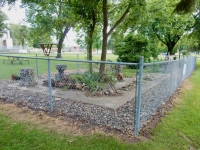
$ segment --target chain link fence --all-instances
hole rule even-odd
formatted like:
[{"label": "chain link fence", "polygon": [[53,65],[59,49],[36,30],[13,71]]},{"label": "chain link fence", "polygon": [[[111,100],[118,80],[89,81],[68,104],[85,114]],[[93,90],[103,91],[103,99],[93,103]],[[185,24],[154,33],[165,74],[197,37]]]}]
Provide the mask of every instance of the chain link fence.
[{"label": "chain link fence", "polygon": [[141,100],[141,108],[140,106],[141,111],[140,116],[140,128],[144,126],[148,120],[165,101],[176,91],[181,84],[183,80],[189,76],[195,70],[196,66],[196,57],[187,57],[189,58],[185,58],[177,60],[169,61],[159,62],[144,64],[143,75],[142,89]]},{"label": "chain link fence", "polygon": [[178,60],[153,63],[143,63],[141,58],[141,63],[129,63],[106,61],[107,62],[97,61],[73,60],[38,57],[29,57],[16,55],[0,54],[0,57],[2,61],[0,77],[0,98],[8,102],[13,102],[18,105],[27,106],[35,110],[51,111],[69,116],[87,120],[91,122],[120,130],[132,134],[138,135],[139,130],[145,125],[147,121],[158,108],[164,103],[167,98],[169,98],[182,82],[186,78],[190,75],[195,68],[196,60],[195,56]]}]

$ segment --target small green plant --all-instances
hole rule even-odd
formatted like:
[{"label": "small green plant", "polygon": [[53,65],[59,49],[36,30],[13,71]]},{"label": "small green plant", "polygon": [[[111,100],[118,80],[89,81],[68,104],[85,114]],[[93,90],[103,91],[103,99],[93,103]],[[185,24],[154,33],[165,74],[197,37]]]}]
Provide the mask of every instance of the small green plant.
[{"label": "small green plant", "polygon": [[133,75],[138,71],[135,69],[131,69],[128,67],[124,67],[122,71],[122,73],[124,76],[125,77],[133,77]]},{"label": "small green plant", "polygon": [[64,117],[60,117],[62,118],[58,118],[63,121],[64,119]]},{"label": "small green plant", "polygon": [[73,74],[72,73],[71,78],[77,83],[85,84],[88,88],[89,91],[99,91],[105,89],[105,88],[108,83],[112,83],[112,84],[117,81],[115,81],[115,75],[114,77],[113,73],[103,74],[105,75],[101,78],[100,79],[99,74],[98,72],[88,73],[90,72],[87,72],[78,74]]},{"label": "small green plant", "polygon": [[189,50],[183,50],[181,51],[182,55],[186,56],[190,54],[188,51]]},{"label": "small green plant", "polygon": [[67,86],[65,86],[61,88],[63,89],[61,90],[65,91],[69,89]]}]

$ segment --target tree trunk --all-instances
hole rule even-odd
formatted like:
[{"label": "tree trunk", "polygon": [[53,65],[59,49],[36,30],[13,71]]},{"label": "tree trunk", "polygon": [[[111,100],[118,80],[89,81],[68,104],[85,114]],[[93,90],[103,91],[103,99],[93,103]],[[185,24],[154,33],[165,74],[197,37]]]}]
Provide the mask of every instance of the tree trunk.
[{"label": "tree trunk", "polygon": [[[107,45],[107,39],[108,37],[107,32],[108,22],[108,18],[107,13],[108,15],[107,8],[107,0],[103,0],[103,32],[102,30],[103,34],[103,37],[102,48],[101,61],[106,61]],[[102,64],[101,62],[99,72],[100,76],[102,76],[104,72],[105,68],[105,64]]]},{"label": "tree trunk", "polygon": [[65,28],[65,29],[61,36],[59,40],[58,47],[57,54],[56,58],[62,58],[61,55],[62,45],[66,36],[69,31],[71,27],[71,25],[70,25],[66,27]]},{"label": "tree trunk", "polygon": [[23,37],[21,43],[22,41],[22,47],[24,50],[25,46],[25,41]]},{"label": "tree trunk", "polygon": [[89,37],[89,41],[87,47],[88,56],[87,57],[88,60],[92,60],[92,43],[91,39],[92,41],[91,37]]},{"label": "tree trunk", "polygon": [[[88,54],[87,57],[88,60],[92,60],[92,42],[93,44],[92,40],[94,29],[94,28],[89,31],[90,32],[88,36],[88,40],[87,49]],[[89,71],[91,75],[92,73],[92,63],[89,63]]]},{"label": "tree trunk", "polygon": [[[92,60],[92,51],[93,39],[94,29],[95,31],[96,19],[95,12],[93,12],[92,20],[92,24],[90,26],[88,37],[89,37],[88,46],[88,52],[89,54],[88,59],[91,60]],[[89,66],[89,71],[91,75],[92,73],[92,63],[90,63]]]},{"label": "tree trunk", "polygon": [[[125,17],[129,12],[131,5],[131,1],[125,11],[120,18],[116,22],[109,31],[110,32],[107,32],[108,22],[108,12],[107,8],[108,8],[107,4],[107,0],[103,0],[103,32],[102,30],[103,34],[102,50],[101,59],[101,61],[106,61],[107,47],[107,40],[108,38],[111,34],[117,27],[118,26],[124,21]],[[105,64],[100,64],[100,66],[99,73],[101,77],[104,73],[105,68]]]},{"label": "tree trunk", "polygon": [[169,56],[170,55],[174,55],[175,53],[173,51],[174,46],[175,48],[176,43],[174,42],[169,42],[171,43],[167,43],[168,51]]}]

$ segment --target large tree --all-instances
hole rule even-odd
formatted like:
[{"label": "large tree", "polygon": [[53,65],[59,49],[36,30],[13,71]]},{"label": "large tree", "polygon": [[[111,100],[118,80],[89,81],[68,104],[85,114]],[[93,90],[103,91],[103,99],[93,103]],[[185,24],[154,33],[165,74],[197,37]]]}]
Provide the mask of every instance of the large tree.
[{"label": "large tree", "polygon": [[[146,1],[141,1],[133,0],[135,1],[128,0],[114,1],[102,0],[102,21],[103,27],[102,32],[103,36],[102,47],[102,51],[101,60],[104,61],[106,60],[107,44],[108,39],[109,37],[112,33],[119,25],[120,24],[126,20],[130,19],[130,15],[132,10],[137,10],[137,14],[139,11],[140,6]],[[158,23],[164,21],[161,17],[160,19],[159,17],[155,19],[154,24],[152,24],[152,29],[153,31],[160,40],[167,45],[170,50],[174,46],[178,39],[179,40],[181,36],[180,32],[175,35],[173,39],[169,38],[168,37],[168,41],[164,40],[163,40],[161,35],[165,34],[166,35],[172,37],[169,33],[166,32],[161,34],[160,26],[158,26]],[[177,6],[181,4],[186,8],[185,4],[190,4],[188,5],[189,7],[187,8],[192,8],[193,5],[194,7],[195,2],[197,2],[200,0],[191,0],[185,1],[187,0],[181,0],[181,1]],[[22,2],[36,2],[41,4],[41,0],[22,0]],[[16,0],[5,0],[0,4],[11,3],[15,1]],[[82,1],[87,3],[87,5],[93,3],[93,1],[91,0],[82,0]],[[165,5],[159,5],[159,9],[157,6],[157,10],[160,9],[164,8],[165,10]],[[46,12],[46,7],[50,8],[50,9],[47,10],[52,10],[50,6],[47,3],[45,8],[43,5],[43,9],[44,7]],[[104,69],[104,65],[101,65],[100,70],[101,73]],[[177,24],[175,23],[180,22],[175,19],[176,21],[171,23],[173,24],[171,25]],[[67,0],[65,0],[63,4],[66,4]],[[171,1],[174,7],[175,3]],[[168,16],[168,18],[172,18],[174,17]],[[45,4],[48,1],[46,0],[45,0]],[[48,3],[51,4],[52,0]],[[170,7],[166,8],[170,10]],[[155,13],[155,15],[161,15]],[[175,26],[171,26],[172,29]],[[168,42],[172,40],[174,41],[172,42]],[[172,14],[170,13],[166,12],[168,13],[166,14]],[[61,44],[62,40],[60,40]],[[61,1],[58,2],[62,3]],[[156,1],[155,4],[157,4]],[[132,15],[133,17],[133,12]]]},{"label": "large tree", "polygon": [[118,55],[119,56],[118,58],[123,62],[131,62],[135,63],[139,62],[140,58],[140,56],[144,56],[144,61],[147,62],[151,59],[149,58],[155,55],[153,54],[157,53],[152,51],[154,51],[154,49],[152,49],[151,44],[150,44],[148,39],[143,35],[135,34],[135,35],[132,33],[130,33],[124,37],[120,42],[115,43],[114,48],[114,54]]},{"label": "large tree", "polygon": [[[194,9],[197,3],[198,4],[200,1],[200,0],[180,0],[182,1],[178,2],[174,11],[180,13],[185,13],[183,14],[188,13],[189,13],[193,11],[194,11]],[[199,7],[198,5],[197,7]]]},{"label": "large tree", "polygon": [[191,14],[183,15],[175,14],[173,13],[174,7],[174,2],[165,0],[166,1],[156,0],[150,0],[147,5],[148,5],[147,12],[149,12],[149,13],[143,16],[141,20],[141,23],[138,29],[139,32],[146,35],[150,37],[157,37],[157,39],[167,46],[169,55],[173,55],[174,53],[173,48],[174,48],[176,44],[186,32],[190,31],[193,26],[194,22],[194,20]]},{"label": "large tree", "polygon": [[[88,60],[92,60],[92,51],[93,41],[95,33],[96,24],[99,22],[98,13],[98,6],[99,0],[94,0],[89,6],[81,1],[74,1],[77,3],[74,3],[74,7],[76,7],[74,12],[79,16],[80,16],[79,22],[76,26],[77,31],[81,31],[80,30],[85,33],[84,39],[86,44],[87,50],[87,58]],[[89,68],[90,73],[92,73],[92,63],[90,63]]]},{"label": "large tree", "polygon": [[194,52],[199,53],[200,51],[200,42],[193,34],[189,33],[190,34],[185,34],[177,44],[176,47],[179,51],[181,53],[182,51],[190,53],[188,52]]},{"label": "large tree", "polygon": [[58,49],[56,58],[61,58],[61,53],[62,45],[67,34],[74,24],[78,19],[79,18],[74,18],[74,14],[72,12],[73,7],[71,7],[71,0],[63,2],[59,1],[55,2],[50,0],[45,0],[45,1],[34,3],[29,3],[31,2],[26,3],[27,16],[27,20],[31,25],[31,27],[41,31],[41,35],[47,33],[52,36],[56,36],[56,38],[58,41]]},{"label": "large tree", "polygon": [[85,40],[87,47],[87,51],[89,55],[88,58],[90,60],[92,60],[92,53],[93,37],[95,34],[96,25],[100,22],[99,13],[99,6],[100,0],[94,0],[93,2],[88,5],[85,3],[81,1],[76,2],[75,8],[76,6],[75,13],[80,16],[80,19],[78,25],[77,24],[76,28],[79,33],[80,30],[85,33]]},{"label": "large tree", "polygon": [[51,36],[48,32],[41,32],[41,29],[39,28],[29,28],[29,36],[32,38],[29,38],[29,45],[35,48],[41,48],[39,44],[40,43],[53,43],[53,40]]},{"label": "large tree", "polygon": [[180,1],[176,6],[175,10],[173,11],[176,13],[183,14],[187,14],[193,12],[194,12],[195,15],[194,16],[195,20],[194,29],[188,38],[193,40],[192,44],[193,44],[192,46],[194,51],[198,51],[199,54],[200,44],[200,0],[180,0]]},{"label": "large tree", "polygon": [[1,0],[0,2],[0,6],[3,6],[7,4],[11,6],[13,6],[17,0]]},{"label": "large tree", "polygon": [[[193,11],[194,6],[198,3],[200,2],[199,0],[180,0],[176,5],[175,10],[173,11],[181,13],[187,13]],[[5,6],[3,5],[7,4],[11,6],[13,6],[17,0],[1,0],[0,2],[0,6]],[[40,0],[22,0],[23,3],[24,1],[27,2],[27,1],[30,2],[36,2]],[[87,2],[92,2],[92,0],[82,0],[80,1]]]},{"label": "large tree", "polygon": [[[102,8],[103,16],[103,23],[102,36],[103,34],[102,48],[101,61],[106,61],[107,47],[107,42],[109,37],[118,26],[127,19],[127,20],[134,16],[134,13],[139,13],[141,7],[144,5],[145,1],[141,0],[137,0],[131,1],[133,0],[122,1],[112,2],[114,1],[103,0]],[[100,67],[99,72],[102,76],[103,75],[105,68],[105,64],[101,64]]]},{"label": "large tree", "polygon": [[23,47],[24,49],[25,45],[25,42],[28,42],[29,38],[30,38],[29,33],[29,28],[27,26],[18,24],[9,24],[9,28],[11,33],[11,37],[12,37],[14,43],[12,44],[17,45],[19,45]]},{"label": "large tree", "polygon": [[[7,18],[6,14],[0,10],[0,31],[2,31],[4,27],[6,27],[4,23],[4,22]],[[1,32],[0,35],[1,36],[2,36]]]}]

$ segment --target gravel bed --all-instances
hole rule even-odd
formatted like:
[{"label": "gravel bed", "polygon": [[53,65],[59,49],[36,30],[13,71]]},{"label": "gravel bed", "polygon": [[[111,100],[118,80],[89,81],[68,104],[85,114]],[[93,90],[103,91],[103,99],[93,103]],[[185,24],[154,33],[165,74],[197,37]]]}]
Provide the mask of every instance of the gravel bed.
[{"label": "gravel bed", "polygon": [[[62,114],[75,118],[85,119],[85,120],[101,125],[105,125],[109,127],[117,129],[130,134],[134,134],[135,107],[135,100],[131,99],[124,104],[119,107],[115,109],[82,102],[75,99],[57,97],[53,97],[53,108],[54,112]],[[8,80],[6,81],[0,81],[0,98],[7,102],[11,102],[17,105],[27,106],[30,108],[35,110],[50,111],[49,105],[50,98],[47,91],[46,94],[39,92],[32,92],[29,90],[24,90],[17,88],[6,86],[14,81]],[[140,122],[141,120],[140,128],[142,128],[157,109],[162,105],[169,95],[169,91],[168,87],[170,86],[169,78],[165,75],[166,77],[161,80],[155,85],[155,81],[145,81],[145,85],[146,87],[142,94],[141,109],[141,117]],[[45,77],[38,77],[41,81]]]},{"label": "gravel bed", "polygon": [[[74,118],[74,117],[87,120],[94,123],[101,125],[105,125],[109,127],[117,129],[127,133],[134,134],[133,130],[134,116],[134,112],[135,108],[134,104],[134,100],[131,100],[127,102],[127,103],[116,109],[109,108],[101,106],[85,103],[71,99],[67,98],[62,98],[52,97],[54,98],[53,105],[53,109],[55,113],[65,114],[66,115]],[[27,106],[32,109],[35,110],[50,111],[49,105],[50,98],[47,92],[47,94],[43,94],[39,92],[33,92],[26,90],[22,90],[16,87],[17,88],[10,87],[6,85],[11,84],[12,84],[13,81],[0,81],[0,96],[4,101],[13,103],[17,105],[23,106]]]}]

